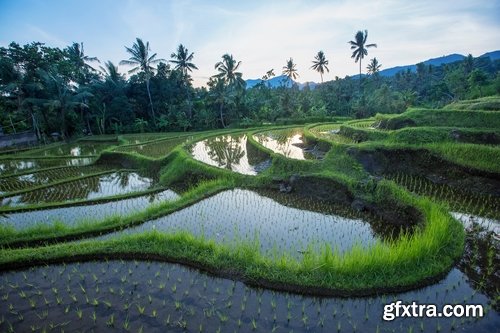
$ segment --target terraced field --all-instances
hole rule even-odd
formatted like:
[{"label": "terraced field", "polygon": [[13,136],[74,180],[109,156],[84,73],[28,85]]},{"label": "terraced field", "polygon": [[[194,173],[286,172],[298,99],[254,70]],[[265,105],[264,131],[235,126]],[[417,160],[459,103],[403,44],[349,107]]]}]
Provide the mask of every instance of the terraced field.
[{"label": "terraced field", "polygon": [[[55,331],[338,332],[494,332],[500,325],[500,149],[494,142],[500,126],[500,110],[476,110],[479,105],[495,106],[494,100],[438,110],[414,109],[399,115],[379,115],[375,118],[328,123],[189,133],[158,133],[88,137],[72,143],[0,155],[0,298],[0,331]],[[479,318],[398,318],[388,321],[381,319],[386,305],[397,300],[430,304],[479,304],[485,312]]]}]

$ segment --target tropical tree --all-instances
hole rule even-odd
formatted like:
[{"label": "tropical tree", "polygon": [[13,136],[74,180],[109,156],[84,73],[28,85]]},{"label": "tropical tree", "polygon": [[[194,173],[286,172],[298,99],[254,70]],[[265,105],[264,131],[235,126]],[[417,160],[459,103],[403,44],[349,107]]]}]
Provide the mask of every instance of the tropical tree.
[{"label": "tropical tree", "polygon": [[192,108],[191,97],[189,89],[189,84],[191,79],[188,73],[193,71],[193,69],[198,69],[196,65],[192,61],[194,57],[194,52],[189,53],[188,49],[181,44],[177,48],[177,53],[172,53],[170,62],[175,63],[175,69],[180,71],[182,74],[182,79],[185,85],[186,89],[188,103],[188,118],[191,119],[192,117]]},{"label": "tropical tree", "polygon": [[219,73],[214,76],[223,80],[226,86],[234,88],[237,90],[244,88],[246,83],[242,78],[242,73],[237,71],[241,65],[241,61],[236,61],[233,56],[228,54],[224,54],[221,61],[215,64],[215,68]]},{"label": "tropical tree", "polygon": [[39,75],[43,83],[43,91],[46,97],[37,99],[33,99],[33,101],[51,109],[59,111],[60,126],[61,135],[66,138],[68,134],[68,128],[66,119],[69,112],[73,111],[75,107],[84,108],[88,108],[87,104],[83,102],[89,97],[94,96],[88,92],[87,87],[82,87],[78,88],[66,82],[65,78],[54,70],[47,71],[40,69],[39,71]]},{"label": "tropical tree", "polygon": [[299,75],[296,68],[296,63],[295,65],[292,58],[288,59],[290,60],[287,60],[286,66],[283,67],[283,71],[282,74],[286,76],[288,79],[288,81],[295,80]]},{"label": "tropical tree", "polygon": [[196,65],[192,61],[194,56],[194,52],[189,53],[188,49],[181,44],[178,47],[178,48],[176,53],[172,53],[170,62],[174,63],[176,69],[181,71],[186,82],[189,82],[189,76],[188,72],[192,72],[193,69],[198,69]]},{"label": "tropical tree", "polygon": [[75,73],[74,72],[76,82],[80,84],[86,83],[86,74],[90,72],[94,71],[94,68],[87,63],[90,62],[96,62],[100,63],[97,57],[90,57],[84,54],[84,47],[83,43],[74,43],[70,46],[69,46],[64,50],[71,64],[73,65]]},{"label": "tropical tree", "polygon": [[124,77],[119,73],[118,69],[119,68],[110,61],[108,61],[104,63],[104,67],[100,65],[100,70],[105,77],[105,79],[110,81],[116,83]]},{"label": "tropical tree", "polygon": [[323,75],[326,69],[326,72],[329,72],[328,66],[329,62],[326,58],[324,53],[323,51],[319,51],[315,57],[315,59],[313,62],[313,66],[311,66],[311,69],[315,70],[320,73],[321,79],[322,84],[323,82]]},{"label": "tropical tree", "polygon": [[368,63],[367,70],[369,75],[377,75],[382,65],[380,64],[376,58],[372,58],[374,59],[371,59],[369,65]]},{"label": "tropical tree", "polygon": [[361,82],[361,76],[362,60],[368,53],[367,49],[373,47],[377,47],[377,44],[366,44],[368,35],[368,30],[358,31],[355,36],[355,40],[347,42],[351,45],[351,50],[354,50],[352,54],[351,58],[355,59],[356,64],[359,60],[359,77]]},{"label": "tropical tree", "polygon": [[136,66],[127,72],[130,73],[143,72],[145,76],[146,87],[150,105],[152,118],[155,125],[156,125],[156,117],[153,105],[150,89],[150,80],[153,73],[154,69],[152,65],[157,63],[161,61],[166,61],[163,59],[155,59],[157,55],[156,53],[149,55],[150,49],[149,42],[144,43],[141,38],[136,38],[136,43],[135,41],[131,48],[125,46],[126,50],[131,56],[128,60],[124,60],[120,61],[120,65],[125,65]]},{"label": "tropical tree", "polygon": [[215,76],[209,79],[208,85],[210,88],[210,96],[218,106],[219,115],[222,127],[225,127],[224,114],[224,108],[230,101],[228,90],[226,89],[226,85],[223,79]]}]

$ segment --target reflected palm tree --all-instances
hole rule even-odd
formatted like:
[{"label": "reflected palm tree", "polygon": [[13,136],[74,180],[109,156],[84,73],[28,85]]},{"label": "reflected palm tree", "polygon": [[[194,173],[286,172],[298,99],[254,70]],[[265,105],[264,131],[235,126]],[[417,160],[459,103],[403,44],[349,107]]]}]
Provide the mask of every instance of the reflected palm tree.
[{"label": "reflected palm tree", "polygon": [[130,174],[131,173],[125,172],[120,172],[116,174],[119,181],[119,184],[121,188],[126,188],[129,184],[130,178],[129,180]]},{"label": "reflected palm tree", "polygon": [[224,168],[232,170],[233,165],[239,164],[241,158],[245,156],[245,152],[242,145],[242,137],[235,137],[228,135],[226,136],[220,136],[212,138],[206,140],[206,147],[208,150],[207,152],[211,159],[218,163],[219,167],[224,167]]}]

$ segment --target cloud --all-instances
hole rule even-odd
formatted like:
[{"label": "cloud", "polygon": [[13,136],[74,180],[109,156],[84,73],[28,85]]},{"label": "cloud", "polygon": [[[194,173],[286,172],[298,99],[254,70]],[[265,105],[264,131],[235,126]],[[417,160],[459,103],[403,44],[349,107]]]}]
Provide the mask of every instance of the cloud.
[{"label": "cloud", "polygon": [[[291,56],[297,64],[301,81],[318,80],[320,75],[310,69],[314,55],[322,49],[330,63],[330,72],[325,76],[325,80],[358,72],[358,66],[351,58],[351,51],[347,42],[353,38],[357,30],[369,30],[369,43],[378,43],[378,48],[369,50],[369,55],[363,62],[363,68],[370,58],[377,57],[385,68],[412,63],[451,53],[471,53],[476,56],[499,48],[500,23],[496,15],[500,10],[499,1],[477,0],[441,0],[402,1],[396,0],[362,1],[344,0],[237,1],[221,0],[207,2],[199,0],[173,1],[150,1],[128,0],[121,2],[89,0],[81,8],[100,8],[99,13],[86,12],[72,17],[70,25],[63,19],[76,10],[76,3],[66,2],[52,6],[10,6],[4,17],[10,21],[4,24],[0,37],[8,36],[16,40],[40,40],[52,45],[63,47],[73,40],[84,40],[87,53],[117,63],[127,56],[122,45],[132,45],[136,37],[149,41],[153,52],[168,60],[180,42],[195,53],[194,61],[200,70],[193,73],[195,86],[203,85],[215,73],[214,66],[225,52],[242,61],[241,69],[245,78],[257,78],[273,67],[277,75]],[[38,19],[46,16],[53,19]]]}]

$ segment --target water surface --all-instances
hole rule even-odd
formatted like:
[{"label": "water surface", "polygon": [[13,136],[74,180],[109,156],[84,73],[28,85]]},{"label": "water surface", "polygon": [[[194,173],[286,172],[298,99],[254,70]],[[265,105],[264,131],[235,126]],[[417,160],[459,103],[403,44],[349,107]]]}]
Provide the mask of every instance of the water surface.
[{"label": "water surface", "polygon": [[210,138],[197,142],[190,147],[190,152],[195,159],[210,165],[226,169],[243,174],[251,175],[255,175],[268,168],[272,164],[268,155],[260,151],[247,141],[246,135],[223,135]]},{"label": "water surface", "polygon": [[17,213],[3,213],[0,217],[0,225],[13,227],[18,230],[20,230],[42,224],[47,226],[51,225],[55,222],[61,222],[68,226],[74,226],[79,222],[91,220],[101,220],[114,215],[118,215],[125,216],[143,210],[152,204],[158,203],[168,200],[176,200],[179,196],[170,189],[159,192],[136,197],[103,203],[90,205],[83,205],[41,210],[35,210]]}]

